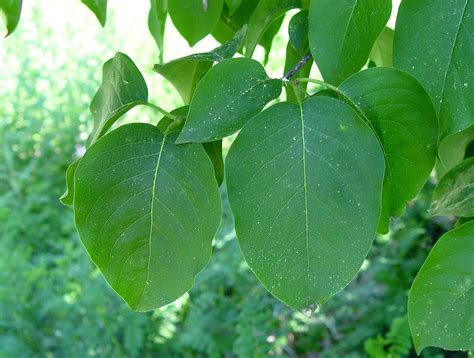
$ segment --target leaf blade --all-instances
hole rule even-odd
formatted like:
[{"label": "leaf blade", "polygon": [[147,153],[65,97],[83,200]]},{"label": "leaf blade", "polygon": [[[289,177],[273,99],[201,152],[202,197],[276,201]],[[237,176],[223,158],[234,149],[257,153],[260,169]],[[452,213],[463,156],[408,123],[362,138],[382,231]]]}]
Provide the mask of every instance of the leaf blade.
[{"label": "leaf blade", "polygon": [[22,0],[0,0],[0,11],[3,15],[7,31],[5,37],[8,37],[16,28],[19,22],[21,14],[22,6]]},{"label": "leaf blade", "polygon": [[107,16],[107,0],[82,0],[80,1],[84,4],[94,13],[102,27],[105,27]]}]

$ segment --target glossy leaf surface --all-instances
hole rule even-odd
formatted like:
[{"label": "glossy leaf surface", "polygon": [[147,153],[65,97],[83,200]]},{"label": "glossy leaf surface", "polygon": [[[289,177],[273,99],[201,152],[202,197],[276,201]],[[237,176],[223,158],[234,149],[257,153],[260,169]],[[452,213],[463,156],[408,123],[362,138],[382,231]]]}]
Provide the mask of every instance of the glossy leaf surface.
[{"label": "glossy leaf surface", "polygon": [[236,231],[240,246],[247,262],[259,279],[270,292],[291,307],[309,313],[350,282],[358,271],[373,241],[379,217],[384,169],[384,158],[377,139],[372,131],[348,105],[336,99],[325,97],[315,97],[304,102],[302,106],[286,103],[276,104],[255,117],[244,127],[231,147],[226,160],[226,178],[230,204],[235,218]]},{"label": "glossy leaf surface", "polygon": [[449,350],[474,350],[474,222],[468,222],[442,236],[436,243],[418,274],[410,290],[408,306],[409,321],[415,347],[418,353],[428,346],[440,347]]},{"label": "glossy leaf surface", "polygon": [[210,257],[212,240],[220,221],[221,213],[220,197],[212,165],[202,146],[198,144],[180,145],[174,144],[176,134],[164,135],[156,127],[146,124],[131,124],[119,127],[90,147],[80,162],[76,172],[74,207],[76,225],[81,239],[91,258],[101,271],[110,285],[134,310],[145,311],[157,308],[173,301],[192,287],[195,275],[205,267]]},{"label": "glossy leaf surface", "polygon": [[195,142],[209,142],[219,140],[236,132],[253,116],[262,110],[267,103],[281,94],[281,80],[270,79],[261,65],[252,59],[242,58],[223,60],[210,70],[203,78],[196,89],[190,108],[189,114],[184,127],[178,139],[178,143]]},{"label": "glossy leaf surface", "polygon": [[391,0],[313,0],[310,5],[309,22],[309,36],[310,48],[314,58],[323,77],[326,81],[334,85],[338,85],[347,78],[362,68],[367,61],[374,44],[389,19],[392,7]]}]

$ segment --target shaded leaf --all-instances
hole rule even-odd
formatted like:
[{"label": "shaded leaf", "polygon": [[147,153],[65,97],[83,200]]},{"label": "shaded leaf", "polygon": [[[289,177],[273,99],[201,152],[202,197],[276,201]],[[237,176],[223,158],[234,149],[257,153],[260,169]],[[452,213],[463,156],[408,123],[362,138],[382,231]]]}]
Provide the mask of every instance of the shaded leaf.
[{"label": "shaded leaf", "polygon": [[309,20],[309,36],[310,48],[314,58],[323,77],[327,82],[338,85],[351,75],[359,71],[366,63],[374,44],[390,17],[392,7],[391,0],[313,0],[310,5]]},{"label": "shaded leaf", "polygon": [[203,147],[208,155],[213,164],[216,179],[219,186],[221,185],[224,179],[224,165],[222,149],[222,140],[206,143],[202,143]]},{"label": "shaded leaf", "polygon": [[438,347],[449,350],[474,350],[474,222],[469,222],[443,235],[434,246],[418,274],[411,288],[408,303],[408,313],[410,326],[415,347],[418,353],[428,346]]},{"label": "shaded leaf", "polygon": [[167,14],[167,0],[150,0],[150,9],[148,17],[148,24],[149,30],[155,41],[159,50],[160,56],[160,62],[163,62],[163,56],[164,36]]},{"label": "shaded leaf", "polygon": [[436,168],[436,171],[438,178],[442,178],[446,173],[462,161],[467,155],[468,146],[474,142],[474,125],[465,130],[445,137],[441,142],[438,149],[438,160]]},{"label": "shaded leaf", "polygon": [[291,20],[290,20],[288,32],[289,32],[289,40],[295,51],[300,55],[305,55],[308,51],[308,30],[309,26],[308,21],[308,10],[302,10],[293,16]]},{"label": "shaded leaf", "polygon": [[380,233],[388,232],[389,216],[399,216],[404,210],[407,201],[411,200],[421,191],[429,177],[435,162],[438,133],[438,124],[436,114],[429,96],[419,83],[409,75],[399,70],[391,68],[371,68],[356,74],[351,77],[340,86],[340,91],[362,115],[375,131],[383,147],[386,163],[382,209],[379,228]]},{"label": "shaded leaf", "polygon": [[392,55],[393,57],[393,44],[394,32],[390,27],[385,27],[384,29],[377,39],[373,47],[369,57],[378,67],[393,67]]},{"label": "shaded leaf", "polygon": [[182,145],[174,144],[176,134],[165,136],[156,127],[146,124],[130,124],[119,127],[91,146],[81,160],[76,172],[74,207],[75,221],[80,237],[90,256],[114,290],[123,298],[132,309],[139,311],[151,310],[172,302],[192,287],[195,275],[207,265],[211,254],[211,242],[220,222],[221,210],[220,197],[211,162],[202,147],[198,144]]},{"label": "shaded leaf", "polygon": [[104,27],[106,23],[107,13],[107,0],[81,0],[81,2],[87,6],[96,16],[101,25]]},{"label": "shaded leaf", "polygon": [[[285,88],[287,97],[287,101],[293,103],[298,103],[298,97],[304,99],[306,95],[307,82],[301,82],[296,84],[291,85],[287,85]],[[284,73],[286,74],[293,68],[301,61],[301,57],[299,53],[294,48],[289,42],[287,45]],[[298,71],[293,75],[293,78],[305,78],[309,76],[314,61],[310,60]]]},{"label": "shaded leaf", "polygon": [[218,140],[237,132],[250,118],[262,110],[267,103],[281,95],[281,80],[269,78],[261,64],[254,60],[245,58],[237,58],[224,60],[211,69],[203,78],[196,89],[185,125],[178,139],[178,143],[195,142],[210,142]]},{"label": "shaded leaf", "polygon": [[7,32],[5,37],[9,36],[16,28],[20,19],[22,7],[22,0],[0,0],[0,14],[3,17]]},{"label": "shaded leaf", "polygon": [[73,205],[74,195],[74,180],[75,172],[79,163],[80,159],[77,159],[77,160],[70,164],[66,172],[66,182],[67,188],[64,194],[59,199],[63,205],[69,205],[69,206]]},{"label": "shaded leaf", "polygon": [[474,158],[469,158],[460,163],[448,172],[440,181],[435,189],[432,199],[432,205],[429,212],[433,215],[451,215],[463,217],[469,217],[474,216]]},{"label": "shaded leaf", "polygon": [[175,26],[181,34],[187,41],[192,48],[195,44],[200,40],[212,32],[220,17],[223,6],[223,0],[216,0],[208,1],[208,6],[206,10],[202,0],[168,0],[168,8],[170,16]]},{"label": "shaded leaf", "polygon": [[384,158],[378,142],[373,132],[349,106],[341,101],[326,97],[315,97],[307,100],[302,106],[286,103],[276,104],[255,117],[246,124],[231,147],[226,160],[226,178],[230,204],[235,218],[236,231],[240,246],[247,262],[258,278],[271,293],[294,309],[309,313],[350,282],[358,271],[373,241],[379,216],[384,170]]}]

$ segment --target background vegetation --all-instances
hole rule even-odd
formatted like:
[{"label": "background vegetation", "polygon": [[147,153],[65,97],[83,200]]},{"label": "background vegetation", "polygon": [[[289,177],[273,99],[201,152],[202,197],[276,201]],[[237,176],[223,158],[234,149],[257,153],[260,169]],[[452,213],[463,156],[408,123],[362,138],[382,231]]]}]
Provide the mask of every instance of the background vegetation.
[{"label": "background vegetation", "polygon": [[[453,225],[450,221],[435,221],[426,212],[433,184],[427,186],[416,204],[410,205],[402,219],[392,224],[392,235],[378,237],[370,254],[356,280],[345,290],[337,295],[310,319],[290,309],[271,296],[257,281],[243,260],[235,239],[231,215],[226,205],[222,223],[214,244],[214,255],[208,268],[199,275],[196,286],[180,300],[160,310],[146,314],[132,313],[106,284],[89,259],[76,234],[70,209],[62,206],[58,200],[65,188],[63,175],[67,167],[83,150],[82,146],[91,123],[88,104],[99,84],[101,65],[117,51],[129,53],[145,75],[155,102],[168,109],[179,105],[179,98],[171,87],[150,69],[159,57],[146,27],[147,3],[128,5],[111,3],[107,28],[102,30],[88,10],[79,3],[50,0],[47,8],[37,0],[26,3],[19,29],[0,45],[0,357],[117,357],[257,357],[268,356],[309,357],[404,357],[414,356],[406,316],[407,289],[435,241]],[[165,60],[181,56],[191,51],[170,25],[167,31]],[[268,72],[280,76],[283,64],[285,34],[281,32],[275,41]],[[464,356],[427,348],[423,353],[423,357]],[[145,109],[136,109],[130,114],[147,120],[153,114]],[[197,45],[206,50],[215,45],[212,39]]]}]

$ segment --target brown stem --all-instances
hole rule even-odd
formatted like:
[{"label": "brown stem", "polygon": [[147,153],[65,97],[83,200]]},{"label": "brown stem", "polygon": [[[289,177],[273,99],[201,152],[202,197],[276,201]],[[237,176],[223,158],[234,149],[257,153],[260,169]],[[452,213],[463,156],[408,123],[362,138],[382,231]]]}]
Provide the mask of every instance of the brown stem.
[{"label": "brown stem", "polygon": [[308,53],[299,61],[297,65],[290,70],[283,78],[283,81],[288,81],[309,61],[312,57],[311,53]]}]

